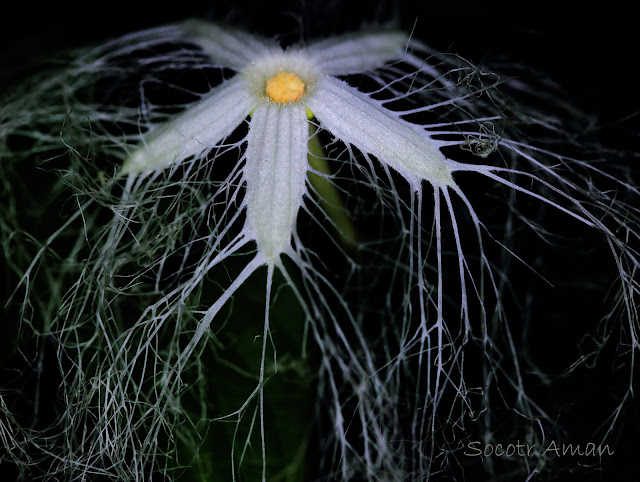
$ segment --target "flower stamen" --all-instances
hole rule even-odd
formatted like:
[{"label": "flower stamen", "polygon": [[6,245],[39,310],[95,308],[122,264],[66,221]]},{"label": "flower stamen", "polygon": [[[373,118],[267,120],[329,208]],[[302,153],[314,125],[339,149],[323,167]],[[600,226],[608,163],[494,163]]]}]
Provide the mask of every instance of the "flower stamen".
[{"label": "flower stamen", "polygon": [[266,83],[266,93],[271,100],[282,103],[297,102],[304,93],[305,85],[299,76],[293,73],[281,71],[273,77],[268,79]]}]

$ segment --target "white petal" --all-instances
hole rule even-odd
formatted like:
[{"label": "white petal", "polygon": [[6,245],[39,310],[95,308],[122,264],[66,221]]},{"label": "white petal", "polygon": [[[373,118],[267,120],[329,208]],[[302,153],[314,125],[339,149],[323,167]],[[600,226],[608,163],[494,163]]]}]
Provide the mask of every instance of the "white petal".
[{"label": "white petal", "polygon": [[392,60],[402,57],[409,39],[406,33],[396,31],[352,34],[313,43],[307,46],[304,50],[312,62],[316,64],[319,70],[331,75],[344,75],[363,72],[377,68]]},{"label": "white petal", "polygon": [[307,106],[319,120],[324,128],[341,140],[355,146],[362,151],[373,155],[405,177],[410,184],[417,188],[424,179],[440,186],[453,184],[450,167],[437,145],[425,132],[417,131],[413,125],[405,121],[393,112],[386,109],[379,103],[340,80],[329,77],[318,79],[315,91],[306,102]]},{"label": "white petal", "polygon": [[162,169],[175,162],[181,161],[188,157],[199,154],[213,147],[231,133],[247,116],[256,102],[245,82],[239,78],[234,78],[215,89],[175,118],[152,131],[145,137],[141,146],[130,155],[123,165],[122,172],[126,173]]},{"label": "white petal", "polygon": [[199,45],[208,56],[217,64],[238,71],[257,58],[261,57],[275,47],[280,50],[278,45],[267,40],[256,37],[242,31],[227,27],[222,27],[215,24],[192,19],[185,22],[182,25],[187,37]]},{"label": "white petal", "polygon": [[264,103],[256,108],[251,118],[247,152],[247,161],[244,171],[246,183],[247,224],[251,236],[256,240],[259,249],[268,261],[276,261],[278,257],[289,249],[298,211],[303,203],[303,196],[306,191],[306,179],[308,167],[307,157],[309,133],[308,122],[305,108],[301,103],[291,104]]}]

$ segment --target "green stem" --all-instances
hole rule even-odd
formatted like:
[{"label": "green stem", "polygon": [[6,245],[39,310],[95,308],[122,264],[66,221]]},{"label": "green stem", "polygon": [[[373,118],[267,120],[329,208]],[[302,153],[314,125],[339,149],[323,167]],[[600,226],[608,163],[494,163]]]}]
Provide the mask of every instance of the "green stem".
[{"label": "green stem", "polygon": [[[358,245],[358,236],[352,220],[345,208],[343,200],[338,188],[325,177],[317,174],[313,172],[309,172],[308,177],[311,184],[319,198],[319,202],[329,219],[333,222],[342,245],[351,250],[356,249]],[[312,169],[323,174],[327,175],[331,174],[329,165],[323,148],[317,135],[315,125],[309,121],[309,135],[310,133],[308,161]]]}]

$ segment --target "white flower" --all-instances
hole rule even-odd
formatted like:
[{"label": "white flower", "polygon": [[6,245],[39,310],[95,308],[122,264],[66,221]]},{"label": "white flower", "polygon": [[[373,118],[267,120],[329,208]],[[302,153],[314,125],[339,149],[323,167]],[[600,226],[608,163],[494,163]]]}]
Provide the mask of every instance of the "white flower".
[{"label": "white flower", "polygon": [[[524,432],[530,446],[539,442],[539,426],[556,419],[530,399],[524,366],[538,370],[519,350],[503,301],[510,293],[509,267],[518,228],[547,239],[546,227],[520,213],[523,198],[560,212],[573,228],[595,228],[610,245],[620,277],[619,298],[610,313],[623,312],[633,355],[638,348],[637,291],[637,191],[613,165],[601,166],[537,146],[526,133],[558,135],[556,120],[524,105],[511,106],[500,93],[501,81],[453,56],[439,55],[400,31],[360,32],[284,49],[275,42],[211,23],[192,21],[128,35],[86,52],[59,74],[35,81],[4,104],[0,113],[0,157],[15,158],[54,153],[41,169],[56,173],[60,149],[68,155],[60,192],[73,200],[70,216],[45,237],[36,255],[15,243],[18,221],[2,219],[0,237],[25,290],[19,303],[25,326],[44,320],[44,336],[52,338],[63,375],[57,390],[63,403],[59,424],[40,433],[21,427],[20,432],[32,452],[50,462],[48,477],[83,479],[96,472],[112,480],[144,479],[148,471],[168,472],[184,463],[171,443],[186,445],[195,459],[203,436],[220,420],[251,426],[242,437],[234,432],[230,472],[235,477],[247,451],[258,445],[251,435],[260,430],[263,481],[268,473],[264,394],[266,377],[276,371],[277,340],[271,344],[272,283],[279,270],[304,313],[305,334],[320,351],[318,390],[331,423],[321,435],[328,449],[322,464],[342,480],[421,480],[449,465],[469,431],[493,443],[494,431]],[[261,267],[266,273],[264,309],[250,322],[261,342],[260,367],[236,370],[253,384],[245,402],[226,413],[206,399],[204,352],[210,347],[218,362],[219,335],[227,329],[223,308]],[[387,211],[394,224],[379,229],[386,239],[358,243],[358,256],[342,251],[350,278],[340,287],[298,230],[305,210],[322,230],[329,222],[346,231],[334,206],[324,205],[313,175],[336,185],[353,172],[357,188],[375,196],[374,211]],[[186,107],[170,95],[186,89],[167,80],[169,73],[212,71],[235,74]],[[327,157],[344,168],[330,175],[312,166],[318,127],[334,137]],[[503,85],[526,99],[556,101],[554,97],[515,80]],[[390,285],[373,310],[349,303],[363,292],[368,303],[381,292],[368,289],[370,272],[373,285]],[[485,227],[489,202],[503,196],[507,214]],[[528,475],[546,465],[543,458],[521,461]],[[484,250],[488,241],[506,256],[490,259]],[[470,196],[468,180],[491,194]],[[2,398],[0,414],[15,423]],[[9,188],[8,214],[17,205]],[[184,408],[195,399],[201,411]],[[371,320],[381,333],[366,332]],[[14,168],[1,164],[10,180]],[[56,249],[55,263],[43,262]],[[242,267],[229,266],[237,254]],[[310,207],[321,204],[324,217]]]},{"label": "white flower", "polygon": [[154,130],[124,164],[122,173],[134,173],[163,168],[211,149],[228,136],[252,113],[247,138],[246,164],[242,171],[246,186],[246,235],[257,242],[260,258],[266,263],[276,263],[280,255],[291,251],[291,237],[307,188],[307,173],[310,169],[307,158],[309,136],[308,117],[315,116],[322,127],[339,139],[376,158],[403,176],[416,191],[425,180],[440,188],[453,185],[451,173],[456,167],[438,149],[447,143],[435,141],[422,129],[417,128],[383,105],[335,76],[366,72],[383,66],[388,62],[405,57],[416,63],[416,59],[406,54],[409,37],[400,32],[352,35],[285,50],[278,46],[245,33],[211,24],[193,21],[184,26],[189,37],[217,64],[237,71],[237,75],[216,88],[177,117]]}]

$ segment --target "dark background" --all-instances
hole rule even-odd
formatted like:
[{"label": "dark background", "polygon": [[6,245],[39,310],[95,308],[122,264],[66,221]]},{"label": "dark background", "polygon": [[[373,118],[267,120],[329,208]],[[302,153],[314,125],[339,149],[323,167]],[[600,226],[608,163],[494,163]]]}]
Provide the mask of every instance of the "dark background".
[{"label": "dark background", "polygon": [[[302,24],[306,37],[315,37],[356,29],[365,21],[369,23],[395,21],[400,28],[410,31],[416,25],[416,36],[436,49],[456,53],[477,64],[505,57],[524,63],[556,80],[566,93],[566,100],[583,111],[603,128],[599,132],[612,148],[638,153],[637,132],[640,104],[640,85],[636,71],[639,63],[637,21],[630,8],[619,2],[596,3],[600,8],[587,7],[586,3],[551,1],[524,2],[472,1],[375,2],[299,1],[265,2],[243,0],[234,2],[151,3],[148,7],[131,2],[86,3],[81,7],[51,2],[36,6],[28,2],[13,4],[14,11],[0,20],[0,86],[5,86],[43,60],[50,59],[61,49],[83,46],[136,30],[196,16],[219,21],[226,20],[255,32],[270,36],[283,33],[295,39]],[[602,304],[601,298],[581,299],[584,290],[576,290],[573,300],[567,298],[571,291],[550,291],[544,295],[557,319],[547,319],[548,326],[531,334],[532,355],[547,361],[549,370],[566,365],[577,355],[562,348],[580,339],[573,331],[585,329],[581,324],[582,315],[588,316]],[[598,418],[608,411],[606,391],[619,389],[627,380],[610,380],[616,353],[605,352],[597,370],[579,372],[557,393],[561,400],[590,400],[572,411],[567,404],[564,423],[568,430],[580,431],[583,423],[594,427],[599,420],[589,419],[591,407]],[[624,464],[637,465],[639,459],[633,457],[633,443],[638,449],[637,410],[619,435],[629,450],[616,459],[618,466],[589,478],[582,474],[579,480],[633,480],[633,469],[625,471]],[[611,255],[601,248],[592,257],[611,267]],[[597,277],[598,264],[584,267],[584,278]],[[582,258],[574,260],[576,270],[583,263]],[[543,338],[545,333],[553,333],[552,340]],[[564,319],[569,320],[562,328],[557,322]],[[583,314],[574,310],[575,306],[582,306]],[[560,274],[555,272],[555,278],[561,285]]]},{"label": "dark background", "polygon": [[637,57],[637,21],[629,2],[599,2],[587,7],[587,2],[570,2],[546,0],[533,2],[478,1],[381,1],[291,0],[272,2],[249,0],[218,2],[163,2],[144,3],[118,1],[114,2],[75,4],[64,2],[11,2],[0,20],[0,56],[3,60],[0,75],[11,71],[28,60],[48,55],[62,47],[80,46],[138,29],[175,21],[191,16],[201,16],[217,20],[227,19],[270,35],[285,31],[298,33],[301,20],[308,35],[321,37],[323,33],[357,28],[364,18],[367,22],[385,21],[395,18],[400,27],[410,31],[417,21],[417,36],[435,48],[458,53],[476,64],[497,54],[510,56],[542,70],[560,82],[571,95],[574,102],[609,121],[632,113],[638,108]]}]

